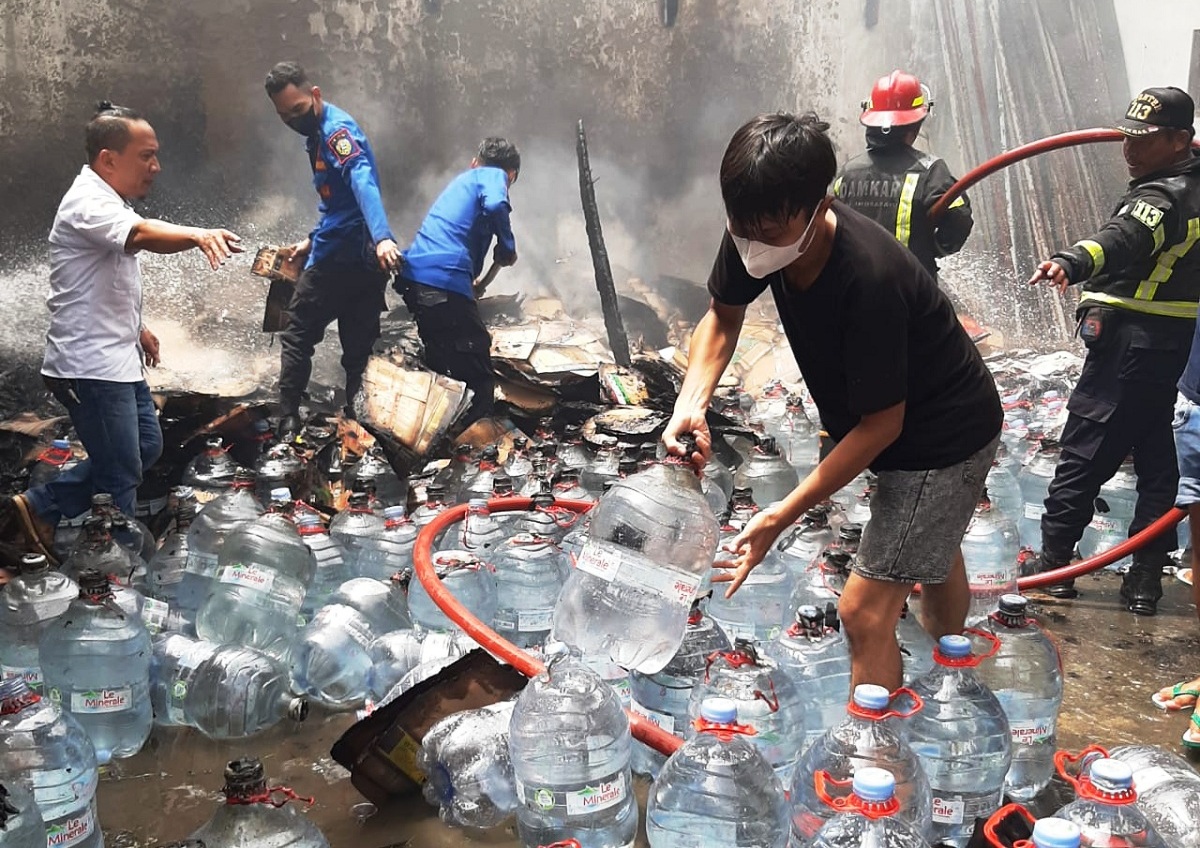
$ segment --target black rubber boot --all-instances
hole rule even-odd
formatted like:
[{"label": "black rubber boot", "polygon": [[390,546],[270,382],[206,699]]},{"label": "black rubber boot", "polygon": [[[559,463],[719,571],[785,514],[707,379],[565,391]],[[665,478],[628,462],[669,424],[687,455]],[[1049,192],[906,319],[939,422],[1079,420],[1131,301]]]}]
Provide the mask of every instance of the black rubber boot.
[{"label": "black rubber boot", "polygon": [[[1073,599],[1078,597],[1078,591],[1075,587],[1075,581],[1071,579],[1063,582],[1042,587],[1041,591],[1052,597],[1062,599]],[[1063,557],[1042,551],[1037,569],[1037,573],[1043,573],[1063,567],[1069,564],[1071,560],[1071,556]]]},{"label": "black rubber boot", "polygon": [[1157,605],[1163,594],[1161,582],[1163,566],[1167,564],[1167,559],[1161,555],[1143,556],[1135,554],[1133,567],[1123,577],[1120,594],[1127,610],[1139,616],[1154,616],[1157,612]]}]

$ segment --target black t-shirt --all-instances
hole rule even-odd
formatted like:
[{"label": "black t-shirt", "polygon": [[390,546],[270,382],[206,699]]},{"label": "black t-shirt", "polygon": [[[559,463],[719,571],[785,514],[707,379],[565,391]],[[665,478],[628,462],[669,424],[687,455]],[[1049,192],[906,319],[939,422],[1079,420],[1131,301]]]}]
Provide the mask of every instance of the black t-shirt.
[{"label": "black t-shirt", "polygon": [[759,281],[748,275],[729,234],[725,235],[708,284],[715,301],[730,305],[748,305],[770,286],[784,330],[827,432],[840,441],[859,421],[861,416],[907,402],[902,434],[871,465],[872,470],[925,470],[948,467],[964,460],[988,444],[1001,431],[1002,411],[994,381],[973,343],[962,328],[946,295],[916,258],[882,227],[835,199],[832,207],[838,222],[831,254],[815,282],[803,292],[787,284],[781,271]]}]

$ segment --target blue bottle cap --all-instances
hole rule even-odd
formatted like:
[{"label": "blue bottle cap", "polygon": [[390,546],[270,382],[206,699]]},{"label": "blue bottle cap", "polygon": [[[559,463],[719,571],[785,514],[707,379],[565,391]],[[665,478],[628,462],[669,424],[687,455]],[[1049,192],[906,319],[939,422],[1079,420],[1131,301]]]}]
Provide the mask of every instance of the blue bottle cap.
[{"label": "blue bottle cap", "polygon": [[406,511],[405,507],[402,505],[387,506],[383,511],[383,517],[387,520],[396,520],[404,518]]},{"label": "blue bottle cap", "polygon": [[823,614],[815,605],[800,605],[797,610],[797,614],[798,618],[807,619],[814,619]]},{"label": "blue bottle cap", "polygon": [[309,527],[321,524],[321,519],[317,514],[309,512],[302,512],[296,519],[297,526],[302,527]]},{"label": "blue bottle cap", "polygon": [[860,708],[877,711],[886,709],[890,702],[890,694],[886,688],[878,685],[862,684],[855,687],[853,694],[853,701]]},{"label": "blue bottle cap", "polygon": [[895,788],[895,779],[892,773],[882,768],[866,767],[856,771],[853,776],[852,790],[854,794],[865,801],[876,802],[884,802],[889,800],[893,797]]},{"label": "blue bottle cap", "polygon": [[1033,829],[1032,840],[1036,848],[1079,848],[1081,841],[1081,832],[1079,826],[1072,822],[1064,819],[1052,818],[1046,818],[1036,822]]},{"label": "blue bottle cap", "polygon": [[54,439],[52,445],[56,449],[64,450],[70,448],[70,441],[66,439]]},{"label": "blue bottle cap", "polygon": [[1132,768],[1127,764],[1118,760],[1105,758],[1094,761],[1090,766],[1090,777],[1094,784],[1103,784],[1102,788],[1122,790],[1131,788],[1133,784]]},{"label": "blue bottle cap", "polygon": [[273,501],[285,501],[291,499],[290,489],[286,487],[271,489],[270,498]]},{"label": "blue bottle cap", "polygon": [[722,724],[731,724],[737,721],[737,710],[735,702],[727,698],[710,697],[703,700],[701,707],[701,717],[707,721]]},{"label": "blue bottle cap", "polygon": [[959,635],[947,635],[941,637],[938,642],[939,651],[945,656],[949,658],[965,658],[971,654],[971,645],[970,640],[963,636]]},{"label": "blue bottle cap", "polygon": [[487,500],[483,498],[471,498],[468,502],[469,509],[482,509],[487,507]]}]

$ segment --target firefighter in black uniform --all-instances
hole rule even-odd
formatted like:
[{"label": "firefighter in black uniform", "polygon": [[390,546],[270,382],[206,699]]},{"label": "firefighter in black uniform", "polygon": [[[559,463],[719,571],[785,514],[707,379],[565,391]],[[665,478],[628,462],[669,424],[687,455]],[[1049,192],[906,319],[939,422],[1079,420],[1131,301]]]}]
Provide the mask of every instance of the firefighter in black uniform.
[{"label": "firefighter in black uniform", "polygon": [[[1056,253],[1040,265],[1029,282],[1047,281],[1063,293],[1068,285],[1082,284],[1077,329],[1087,348],[1083,371],[1068,404],[1069,417],[1062,435],[1062,456],[1044,504],[1040,571],[1068,564],[1093,511],[1098,491],[1131,453],[1138,481],[1138,496],[1130,536],[1142,530],[1172,507],[1179,480],[1171,425],[1177,382],[1188,359],[1200,295],[1200,159],[1191,151],[1195,103],[1179,88],[1149,88],[1135,97],[1117,128],[1125,135],[1123,150],[1132,182],[1107,223],[1094,235]],[[1161,571],[1178,539],[1168,532],[1134,554],[1132,569],[1124,576],[1121,595],[1128,610],[1140,615],[1155,615],[1161,594]],[[1046,590],[1056,597],[1075,597],[1074,585],[1064,582]]]},{"label": "firefighter in black uniform", "polygon": [[834,183],[834,194],[857,211],[871,218],[890,232],[913,253],[936,279],[938,271],[936,258],[960,251],[973,227],[970,204],[965,194],[956,198],[935,224],[928,212],[956,180],[943,160],[914,148],[920,129],[932,106],[928,89],[913,75],[897,70],[875,82],[870,99],[862,102],[860,121],[866,128],[867,152],[849,161]]}]

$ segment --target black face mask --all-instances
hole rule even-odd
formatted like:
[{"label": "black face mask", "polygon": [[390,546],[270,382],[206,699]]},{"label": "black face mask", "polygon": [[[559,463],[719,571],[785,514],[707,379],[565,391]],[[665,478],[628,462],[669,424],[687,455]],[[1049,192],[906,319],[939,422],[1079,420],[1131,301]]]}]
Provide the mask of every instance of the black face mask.
[{"label": "black face mask", "polygon": [[312,104],[306,112],[296,117],[288,119],[285,123],[296,132],[306,137],[315,135],[319,132],[320,126],[320,122],[315,112],[315,104]]}]

